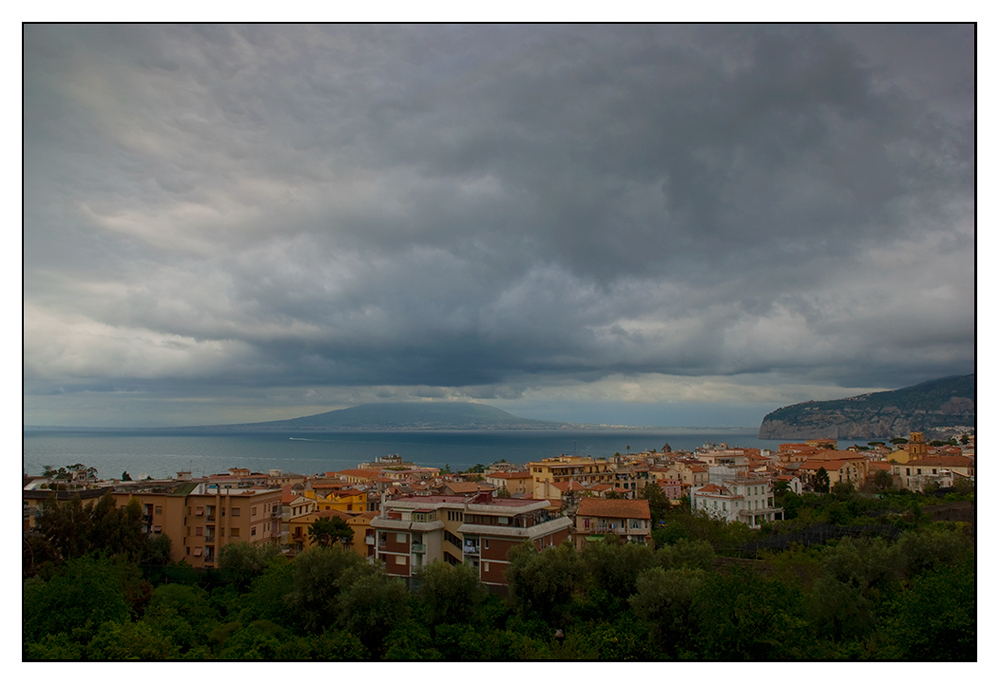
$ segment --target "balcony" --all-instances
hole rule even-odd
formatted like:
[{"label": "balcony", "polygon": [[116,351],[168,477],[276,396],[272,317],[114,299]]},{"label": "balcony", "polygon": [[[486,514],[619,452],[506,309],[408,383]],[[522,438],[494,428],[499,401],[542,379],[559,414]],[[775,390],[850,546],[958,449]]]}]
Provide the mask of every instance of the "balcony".
[{"label": "balcony", "polygon": [[365,544],[368,545],[374,545],[375,543],[375,536],[371,535],[369,535],[365,537]]},{"label": "balcony", "polygon": [[418,553],[422,554],[426,552],[425,544],[421,543],[411,543],[411,553]]},{"label": "balcony", "polygon": [[463,545],[462,550],[463,554],[468,555],[479,555],[480,551],[478,546]]}]

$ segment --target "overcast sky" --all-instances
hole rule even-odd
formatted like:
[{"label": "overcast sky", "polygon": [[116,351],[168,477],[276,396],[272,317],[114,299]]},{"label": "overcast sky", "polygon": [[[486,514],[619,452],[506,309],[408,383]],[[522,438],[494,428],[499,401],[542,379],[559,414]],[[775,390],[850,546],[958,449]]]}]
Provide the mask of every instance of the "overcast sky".
[{"label": "overcast sky", "polygon": [[423,25],[415,26],[28,26],[24,30],[24,423],[31,425],[147,426],[228,423],[286,418],[380,400],[454,399],[486,402],[525,417],[656,425],[757,425],[766,412],[792,402],[840,397],[974,371],[974,32],[970,26]]}]

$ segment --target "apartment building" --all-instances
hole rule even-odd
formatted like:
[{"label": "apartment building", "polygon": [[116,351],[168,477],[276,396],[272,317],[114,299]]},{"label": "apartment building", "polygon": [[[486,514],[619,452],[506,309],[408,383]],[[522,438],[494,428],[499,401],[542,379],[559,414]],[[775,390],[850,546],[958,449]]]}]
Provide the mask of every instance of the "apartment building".
[{"label": "apartment building", "polygon": [[569,483],[572,479],[585,486],[603,483],[615,483],[614,467],[608,460],[596,459],[589,457],[563,455],[558,457],[547,458],[536,462],[529,462],[526,466],[532,478],[532,494],[535,499],[549,499],[558,500],[562,494],[560,490],[551,486],[558,483]]},{"label": "apartment building", "polygon": [[711,483],[691,490],[691,507],[693,512],[704,512],[711,516],[731,522],[740,521],[754,528],[760,527],[762,523],[782,518],[783,509],[774,505],[773,489],[770,480],[765,477],[751,476],[745,477],[737,477],[721,483]]},{"label": "apartment building", "polygon": [[386,571],[391,575],[410,579],[420,568],[437,559],[453,564],[466,563],[478,569],[481,582],[492,585],[506,585],[507,550],[528,540],[539,548],[558,544],[569,537],[573,521],[565,517],[554,517],[547,509],[550,503],[546,500],[495,498],[491,492],[481,492],[471,496],[449,495],[411,495],[384,502],[381,514],[372,519],[371,526],[374,532],[375,556],[385,564]]},{"label": "apartment building", "polygon": [[588,497],[581,500],[575,516],[574,542],[579,550],[586,541],[602,540],[604,535],[610,534],[619,535],[625,542],[648,543],[651,539],[651,517],[648,500],[629,500]]},{"label": "apartment building", "polygon": [[484,480],[498,489],[506,488],[511,495],[531,496],[534,492],[533,485],[532,476],[529,471],[508,471],[503,471],[489,472],[484,475]]},{"label": "apartment building", "polygon": [[183,560],[198,568],[215,568],[220,549],[228,543],[245,542],[254,544],[279,543],[281,533],[281,489],[243,488],[231,484],[200,480],[187,482],[167,481],[154,482],[142,481],[120,483],[112,494],[118,507],[125,506],[132,497],[138,499],[143,508],[145,530],[151,534],[167,534],[172,542],[172,561],[177,562]]}]

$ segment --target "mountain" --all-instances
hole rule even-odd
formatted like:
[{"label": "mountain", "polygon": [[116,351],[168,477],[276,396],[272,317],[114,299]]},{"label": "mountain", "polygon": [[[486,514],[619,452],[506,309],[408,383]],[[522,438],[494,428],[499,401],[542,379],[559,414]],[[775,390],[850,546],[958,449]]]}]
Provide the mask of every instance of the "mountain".
[{"label": "mountain", "polygon": [[285,420],[255,423],[212,426],[185,427],[184,430],[213,430],[257,432],[288,431],[296,432],[352,430],[432,429],[437,430],[505,430],[528,429],[557,429],[578,426],[565,423],[521,418],[494,407],[473,403],[451,402],[405,402],[401,403],[375,403]]},{"label": "mountain", "polygon": [[975,406],[975,374],[965,376],[955,376],[929,381],[897,390],[865,394],[838,400],[801,403],[780,408],[764,417],[759,433],[761,439],[875,438],[908,437],[909,432],[920,431],[929,439],[952,437],[956,428],[974,428],[976,419]]}]

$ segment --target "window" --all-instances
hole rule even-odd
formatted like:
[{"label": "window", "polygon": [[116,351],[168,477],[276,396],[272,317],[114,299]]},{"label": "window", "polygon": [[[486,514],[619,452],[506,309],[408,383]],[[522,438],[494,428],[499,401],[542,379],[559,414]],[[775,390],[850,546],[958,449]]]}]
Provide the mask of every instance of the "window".
[{"label": "window", "polygon": [[195,511],[195,515],[200,516],[204,515],[204,507],[202,506],[198,506]]},{"label": "window", "polygon": [[485,549],[489,549],[489,539],[483,539],[483,545]]},{"label": "window", "polygon": [[239,537],[239,528],[231,528],[230,537]]},{"label": "window", "polygon": [[203,534],[203,528],[199,526],[195,528],[195,535],[200,536],[204,535]]},{"label": "window", "polygon": [[407,557],[403,555],[396,555],[395,558],[395,563],[398,565],[405,566],[407,562]]},{"label": "window", "polygon": [[487,561],[482,562],[482,567],[484,572],[488,572],[489,570],[489,562]]},{"label": "window", "polygon": [[400,544],[405,544],[407,541],[407,534],[403,533],[397,533],[396,536],[396,542]]},{"label": "window", "polygon": [[238,507],[233,507],[231,510],[231,516],[234,517],[239,517],[240,515],[240,508]]},{"label": "window", "polygon": [[255,506],[251,508],[251,517],[256,517],[257,515],[257,507]]},{"label": "window", "polygon": [[256,527],[252,527],[251,530],[251,537],[257,536],[256,535],[256,531],[257,533]]},{"label": "window", "polygon": [[157,515],[161,515],[163,514],[163,510],[162,506],[156,506],[155,509],[155,514]]}]

